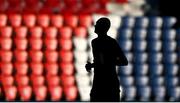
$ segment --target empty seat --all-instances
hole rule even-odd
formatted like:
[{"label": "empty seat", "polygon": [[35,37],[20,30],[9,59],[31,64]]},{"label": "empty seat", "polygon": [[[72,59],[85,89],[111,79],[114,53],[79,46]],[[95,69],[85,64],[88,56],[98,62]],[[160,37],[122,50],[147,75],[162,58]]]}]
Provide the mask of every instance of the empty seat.
[{"label": "empty seat", "polygon": [[0,14],[0,27],[6,26],[7,22],[7,18],[8,18],[6,14]]},{"label": "empty seat", "polygon": [[64,18],[64,22],[66,26],[75,27],[78,25],[78,17],[75,15],[65,15]]},{"label": "empty seat", "polygon": [[138,53],[137,51],[135,54],[134,52],[134,57],[133,61],[136,63],[141,63],[139,64],[147,62],[148,56],[146,52]]},{"label": "empty seat", "polygon": [[61,50],[59,53],[59,57],[62,62],[72,62],[73,60],[73,52],[71,51]]},{"label": "empty seat", "polygon": [[137,17],[135,23],[135,27],[140,28],[147,28],[147,27],[149,23],[149,19],[146,17]]},{"label": "empty seat", "polygon": [[167,76],[166,79],[166,85],[168,88],[168,89],[177,87],[180,82],[179,83],[179,78],[174,76],[172,78],[171,76]]},{"label": "empty seat", "polygon": [[134,26],[135,22],[135,18],[128,16],[126,16],[122,18],[122,28],[132,28]]},{"label": "empty seat", "polygon": [[147,76],[138,76],[136,77],[135,78],[136,83],[135,81],[136,85],[137,86],[148,86],[150,80],[149,79]]},{"label": "empty seat", "polygon": [[165,80],[164,77],[160,76],[152,76],[154,77],[150,78],[150,83],[152,87],[163,86],[165,84]]},{"label": "empty seat", "polygon": [[29,56],[31,60],[31,62],[42,62],[43,58],[43,52],[38,50],[30,50],[29,52]]},{"label": "empty seat", "polygon": [[162,42],[159,40],[152,40],[154,41],[149,41],[147,44],[147,50],[150,52],[159,52],[162,48]]},{"label": "empty seat", "polygon": [[46,63],[45,62],[44,67],[46,70],[46,74],[49,75],[57,75],[58,73],[59,68],[57,63]]},{"label": "empty seat", "polygon": [[122,78],[121,76],[120,83],[123,84],[121,85],[125,87],[132,86],[134,83],[134,78],[131,76],[123,76]]},{"label": "empty seat", "polygon": [[72,31],[71,27],[67,26],[63,26],[65,27],[61,27],[59,30],[59,34],[60,32],[59,36],[60,38],[69,39],[72,37]]},{"label": "empty seat", "polygon": [[28,67],[29,69],[28,63],[24,62],[17,62],[17,60],[14,64],[14,67],[16,71],[16,74],[21,75],[26,75],[28,72]]},{"label": "empty seat", "polygon": [[163,52],[167,53],[168,51],[168,53],[171,52],[175,52],[177,45],[176,41],[172,40],[172,41],[163,42],[162,48]]},{"label": "empty seat", "polygon": [[133,37],[133,39],[138,40],[142,40],[146,39],[147,35],[147,33],[146,29],[135,29]]},{"label": "empty seat", "polygon": [[51,15],[50,20],[51,18],[51,24],[54,26],[59,28],[63,26],[64,18],[63,19],[62,15],[57,14],[55,15]]},{"label": "empty seat", "polygon": [[87,49],[87,40],[84,38],[74,37],[73,40],[75,50],[84,51]]},{"label": "empty seat", "polygon": [[84,14],[83,16],[83,14],[79,16],[79,25],[87,28],[88,26],[89,28],[92,24],[92,19],[91,15],[86,15]]},{"label": "empty seat", "polygon": [[161,28],[163,23],[163,21],[161,17],[153,16],[155,17],[150,17],[149,20],[149,27],[152,28]]},{"label": "empty seat", "polygon": [[16,50],[14,51],[15,59],[16,61],[21,62],[26,62],[28,58],[28,53],[24,50]]},{"label": "empty seat", "polygon": [[26,86],[18,87],[18,91],[20,96],[21,101],[30,101],[32,96],[32,90],[31,86],[27,86],[29,85]]},{"label": "empty seat", "polygon": [[9,14],[9,19],[11,24],[13,27],[17,27],[21,25],[22,17],[21,15],[17,14],[11,14],[10,16]]},{"label": "empty seat", "polygon": [[[118,73],[123,76],[123,75],[128,76],[132,74],[133,72],[133,65],[129,63],[128,66],[123,66],[118,69]],[[84,67],[84,69],[85,69],[85,68]]]},{"label": "empty seat", "polygon": [[35,26],[30,28],[31,37],[36,38],[41,38],[43,31],[41,27],[39,26]]},{"label": "empty seat", "polygon": [[14,101],[16,99],[17,93],[17,88],[14,86],[9,86],[4,88],[5,96],[6,101]]},{"label": "empty seat", "polygon": [[20,39],[16,38],[14,39],[15,47],[16,49],[21,50],[26,50],[28,46],[28,40],[26,38]]},{"label": "empty seat", "polygon": [[61,76],[62,84],[65,88],[66,87],[73,86],[75,83],[75,77],[72,75],[63,75]]},{"label": "empty seat", "polygon": [[173,87],[175,88],[170,88],[169,93],[168,93],[170,97],[169,101],[175,101],[173,102],[178,101],[179,101],[180,95],[180,87]]},{"label": "empty seat", "polygon": [[29,85],[29,77],[25,75],[16,75],[15,77],[17,85],[20,87]]},{"label": "empty seat", "polygon": [[61,86],[52,86],[54,87],[49,87],[49,91],[51,96],[51,101],[58,101],[62,99],[63,95],[63,90]]},{"label": "empty seat", "polygon": [[163,56],[164,54],[163,59],[163,63],[165,63],[170,64],[168,63],[172,64],[176,63],[176,62],[178,58],[176,53],[164,53]]},{"label": "empty seat", "polygon": [[132,35],[132,30],[128,28],[123,28],[125,29],[120,29],[119,32],[119,36],[118,34],[119,38],[117,39],[122,40],[126,40],[131,39]]},{"label": "empty seat", "polygon": [[27,35],[28,30],[26,26],[22,26],[20,27],[16,27],[15,30],[16,38],[25,38]]},{"label": "empty seat", "polygon": [[11,75],[13,71],[13,66],[11,62],[0,62],[0,70],[2,75]]},{"label": "empty seat", "polygon": [[43,43],[42,39],[38,38],[34,39],[36,38],[30,38],[29,42],[30,46],[31,49],[34,50],[41,50],[43,45]]},{"label": "empty seat", "polygon": [[59,76],[53,75],[55,76],[49,75],[48,74],[46,78],[48,86],[49,87],[58,86],[60,82],[60,80]]},{"label": "empty seat", "polygon": [[157,29],[152,29],[152,28],[148,30],[147,33],[148,33],[147,36],[147,40],[159,40],[161,36],[161,30],[156,28]]},{"label": "empty seat", "polygon": [[12,32],[13,30],[11,26],[5,26],[0,28],[0,33],[2,37],[11,37],[12,36]]},{"label": "empty seat", "polygon": [[38,26],[47,27],[49,26],[50,19],[48,15],[46,14],[40,14],[38,15],[37,16],[37,23],[40,25]]},{"label": "empty seat", "polygon": [[69,75],[73,75],[74,71],[74,67],[72,63],[62,63],[64,62],[60,63],[60,65],[59,65],[62,72],[62,74]]},{"label": "empty seat", "polygon": [[32,73],[30,74],[38,75],[42,75],[43,73],[43,65],[40,61],[39,63],[37,62],[32,62],[31,61],[30,66]]},{"label": "empty seat", "polygon": [[134,67],[135,75],[140,76],[147,75],[149,70],[149,66],[146,64],[135,64]]},{"label": "empty seat", "polygon": [[70,39],[60,39],[59,38],[58,43],[60,47],[60,49],[65,50],[71,50],[72,48],[72,40]]},{"label": "empty seat", "polygon": [[56,38],[57,34],[57,28],[55,27],[48,27],[46,28],[45,29],[45,35],[47,39],[51,39]]},{"label": "empty seat", "polygon": [[65,87],[64,89],[65,97],[67,101],[73,101],[77,99],[78,94],[78,90],[76,86],[68,86],[70,87]]},{"label": "empty seat", "polygon": [[74,29],[74,33],[76,37],[84,38],[87,37],[87,31],[85,27],[77,27]]},{"label": "empty seat", "polygon": [[168,41],[169,40],[175,40],[176,35],[176,31],[173,29],[166,29],[162,31],[162,40]]},{"label": "empty seat", "polygon": [[178,20],[174,17],[173,17],[165,16],[167,17],[163,17],[163,23],[162,27],[165,28],[171,28],[177,21]]},{"label": "empty seat", "polygon": [[122,40],[118,41],[118,42],[123,51],[127,52],[131,50],[132,48],[132,41],[130,40]]},{"label": "empty seat", "polygon": [[4,87],[12,86],[14,84],[14,80],[13,76],[9,75],[0,75],[2,76],[0,77],[4,79],[1,79],[2,85]]},{"label": "empty seat", "polygon": [[11,38],[7,37],[9,38],[0,38],[0,45],[1,49],[6,50],[10,50],[12,47],[12,42],[13,42]]},{"label": "empty seat", "polygon": [[165,68],[164,66],[166,73],[166,75],[169,76],[173,76],[178,75],[178,70],[179,66],[176,64],[165,64]]},{"label": "empty seat", "polygon": [[151,63],[161,63],[162,61],[163,56],[161,52],[156,52],[158,53],[149,53],[148,56],[148,62]]},{"label": "empty seat", "polygon": [[123,90],[124,92],[123,93],[125,97],[125,101],[134,101],[136,97],[136,93],[137,91],[135,87],[133,86],[127,86],[129,87],[124,87]]},{"label": "empty seat", "polygon": [[133,43],[134,47],[133,45],[133,50],[136,52],[144,52],[145,51],[147,46],[147,42],[144,40],[138,40]]},{"label": "empty seat", "polygon": [[9,50],[0,50],[0,60],[4,62],[11,62],[12,61],[13,53]]},{"label": "empty seat", "polygon": [[153,94],[155,98],[154,100],[156,101],[160,101],[158,102],[162,101],[160,102],[164,101],[166,93],[165,87],[163,86],[157,86],[153,88],[152,91]]},{"label": "empty seat", "polygon": [[58,55],[57,51],[45,51],[45,56],[46,62],[57,62],[58,60]]},{"label": "empty seat", "polygon": [[56,50],[57,49],[58,41],[54,38],[52,39],[47,39],[43,40],[45,41],[45,46],[46,50]]},{"label": "empty seat", "polygon": [[35,87],[43,86],[45,82],[45,80],[44,76],[40,75],[36,75],[32,74],[30,78],[31,78],[31,82],[34,88]]},{"label": "empty seat", "polygon": [[150,74],[150,75],[155,76],[161,76],[163,73],[163,65],[161,64],[150,64],[149,67],[150,72],[149,70]]},{"label": "empty seat", "polygon": [[151,88],[148,86],[145,86],[137,88],[140,90],[137,91],[140,99],[140,101],[150,101],[151,93]]},{"label": "empty seat", "polygon": [[43,85],[41,86],[37,86],[34,88],[35,100],[38,101],[45,101],[45,100],[47,96],[47,87]]},{"label": "empty seat", "polygon": [[24,14],[23,17],[23,22],[27,27],[31,27],[35,26],[36,22],[36,16],[33,14]]}]

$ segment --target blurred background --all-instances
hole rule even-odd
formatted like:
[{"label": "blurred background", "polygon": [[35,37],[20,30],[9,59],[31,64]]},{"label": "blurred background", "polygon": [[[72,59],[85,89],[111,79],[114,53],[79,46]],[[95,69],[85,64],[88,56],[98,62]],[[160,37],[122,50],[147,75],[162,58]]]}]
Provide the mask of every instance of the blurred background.
[{"label": "blurred background", "polygon": [[87,73],[85,69],[85,65],[87,61],[93,61],[90,42],[93,38],[97,37],[93,26],[97,19],[101,17],[108,17],[111,21],[112,25],[108,33],[108,35],[116,39],[129,60],[128,66],[117,67],[118,76],[121,84],[120,88],[122,92],[120,94],[121,101],[180,101],[180,51],[180,27],[179,23],[180,17],[176,11],[180,10],[180,6],[178,7],[178,0],[168,1],[170,0],[0,0],[0,101],[89,101],[90,97],[89,94],[92,86],[93,72]]}]

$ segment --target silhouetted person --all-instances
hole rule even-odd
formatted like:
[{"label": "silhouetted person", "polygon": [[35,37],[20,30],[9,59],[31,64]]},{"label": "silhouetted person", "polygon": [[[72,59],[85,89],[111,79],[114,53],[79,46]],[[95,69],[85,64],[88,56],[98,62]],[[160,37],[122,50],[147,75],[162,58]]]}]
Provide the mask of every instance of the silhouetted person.
[{"label": "silhouetted person", "polygon": [[121,66],[127,65],[128,63],[128,62],[124,54],[120,48],[116,40],[108,36],[107,33],[110,27],[110,20],[107,18],[100,18],[96,23],[95,28],[95,32],[98,36],[97,38],[93,39],[91,43],[92,47],[93,55],[94,59],[94,63],[92,63],[88,62],[85,67],[88,72],[90,72],[91,68],[94,68],[94,75],[93,84],[90,95],[90,101],[120,101],[120,97],[119,82],[118,77],[116,71],[116,65]]}]

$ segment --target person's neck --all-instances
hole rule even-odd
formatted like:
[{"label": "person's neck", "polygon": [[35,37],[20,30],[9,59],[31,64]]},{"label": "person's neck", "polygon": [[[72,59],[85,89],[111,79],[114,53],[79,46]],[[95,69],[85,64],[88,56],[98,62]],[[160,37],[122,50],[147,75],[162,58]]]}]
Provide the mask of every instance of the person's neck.
[{"label": "person's neck", "polygon": [[100,34],[99,33],[98,38],[102,38],[107,37],[107,33],[103,33],[105,34]]}]

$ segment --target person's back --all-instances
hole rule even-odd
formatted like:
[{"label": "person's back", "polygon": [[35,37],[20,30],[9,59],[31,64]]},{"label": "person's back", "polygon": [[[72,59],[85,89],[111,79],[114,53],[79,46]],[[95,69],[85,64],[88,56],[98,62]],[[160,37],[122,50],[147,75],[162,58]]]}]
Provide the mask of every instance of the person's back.
[{"label": "person's back", "polygon": [[95,33],[99,34],[97,39],[96,37],[93,41],[92,39],[92,48],[93,52],[94,62],[93,64],[89,63],[86,66],[87,71],[89,71],[93,66],[94,68],[94,75],[93,84],[91,92],[91,101],[119,101],[119,82],[118,77],[116,73],[116,65],[127,65],[127,60],[116,41],[116,40],[108,36],[107,37],[107,32],[110,26],[110,22],[109,19],[105,18],[101,18],[96,22],[95,29]]}]

